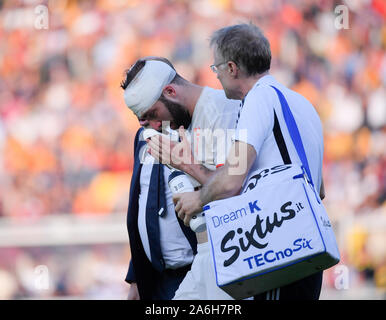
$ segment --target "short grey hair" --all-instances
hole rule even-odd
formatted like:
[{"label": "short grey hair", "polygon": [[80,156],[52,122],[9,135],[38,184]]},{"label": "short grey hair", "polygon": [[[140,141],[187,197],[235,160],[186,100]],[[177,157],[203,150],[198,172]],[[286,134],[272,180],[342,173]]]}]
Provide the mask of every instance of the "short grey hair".
[{"label": "short grey hair", "polygon": [[241,24],[225,27],[214,32],[210,40],[210,46],[215,48],[216,51],[227,61],[232,61],[243,71],[249,76],[260,74],[270,69],[271,57],[271,51],[269,42],[260,29],[251,23],[249,24]]}]

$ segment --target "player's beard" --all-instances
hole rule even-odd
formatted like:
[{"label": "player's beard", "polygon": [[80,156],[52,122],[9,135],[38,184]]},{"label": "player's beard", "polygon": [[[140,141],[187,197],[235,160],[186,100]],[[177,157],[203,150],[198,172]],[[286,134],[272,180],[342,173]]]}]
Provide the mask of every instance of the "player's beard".
[{"label": "player's beard", "polygon": [[166,99],[160,99],[164,104],[170,113],[173,119],[171,122],[172,129],[177,129],[181,126],[182,126],[186,129],[190,126],[192,118],[191,117],[186,107],[178,103],[172,102]]}]

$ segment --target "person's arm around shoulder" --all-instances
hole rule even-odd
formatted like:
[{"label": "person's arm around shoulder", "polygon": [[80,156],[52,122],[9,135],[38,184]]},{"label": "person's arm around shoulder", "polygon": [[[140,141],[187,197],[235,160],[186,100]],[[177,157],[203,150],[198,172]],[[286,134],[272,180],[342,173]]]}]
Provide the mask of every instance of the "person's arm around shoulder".
[{"label": "person's arm around shoulder", "polygon": [[180,219],[183,220],[185,225],[188,226],[192,215],[202,211],[203,206],[212,201],[226,198],[234,196],[240,193],[241,188],[244,181],[257,156],[256,152],[253,146],[241,141],[236,141],[232,146],[227,159],[225,165],[219,168],[215,173],[203,187],[200,191],[183,193],[177,194],[172,197],[175,204],[175,209]]}]

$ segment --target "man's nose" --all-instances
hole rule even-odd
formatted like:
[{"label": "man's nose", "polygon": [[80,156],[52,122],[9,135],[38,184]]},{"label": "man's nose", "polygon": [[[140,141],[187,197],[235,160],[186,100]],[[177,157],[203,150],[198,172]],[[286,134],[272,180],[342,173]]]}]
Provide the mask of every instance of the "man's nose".
[{"label": "man's nose", "polygon": [[160,121],[150,121],[150,124],[151,128],[152,128],[157,131],[160,131],[162,126],[162,122]]},{"label": "man's nose", "polygon": [[140,119],[139,122],[140,125],[144,127],[144,126],[148,126],[149,125],[149,121],[144,119]]}]

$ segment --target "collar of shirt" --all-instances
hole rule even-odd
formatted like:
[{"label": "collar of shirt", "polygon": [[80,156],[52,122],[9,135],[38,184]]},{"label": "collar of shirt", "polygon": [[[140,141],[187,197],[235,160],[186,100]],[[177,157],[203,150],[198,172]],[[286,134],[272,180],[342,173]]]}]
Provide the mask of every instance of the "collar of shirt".
[{"label": "collar of shirt", "polygon": [[261,84],[270,85],[276,83],[276,81],[274,77],[271,75],[269,74],[262,77],[255,83],[251,89],[251,90]]},{"label": "collar of shirt", "polygon": [[243,106],[244,102],[246,98],[249,93],[250,92],[255,88],[261,84],[271,85],[277,83],[275,79],[272,75],[268,74],[269,75],[266,75],[257,80],[256,82],[247,93],[242,100],[241,106]]},{"label": "collar of shirt", "polygon": [[238,115],[236,121],[236,128],[237,126],[240,115],[242,109],[246,98],[250,91],[251,91],[255,88],[261,84],[272,85],[270,84],[275,84],[276,82],[275,78],[271,75],[269,75],[269,74],[262,77],[258,80],[256,82],[244,97],[241,102],[239,108]]}]

